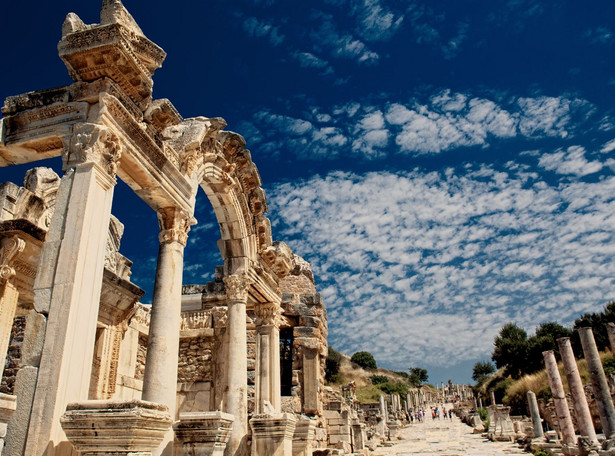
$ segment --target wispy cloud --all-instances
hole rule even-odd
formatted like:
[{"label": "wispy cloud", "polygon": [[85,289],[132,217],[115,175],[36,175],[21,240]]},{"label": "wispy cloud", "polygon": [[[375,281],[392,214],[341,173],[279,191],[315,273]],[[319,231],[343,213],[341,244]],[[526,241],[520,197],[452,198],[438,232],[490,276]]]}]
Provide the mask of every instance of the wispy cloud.
[{"label": "wispy cloud", "polygon": [[[595,310],[614,297],[615,273],[615,236],[610,228],[615,224],[615,177],[608,173],[592,184],[569,177],[553,186],[526,165],[510,163],[503,167],[477,166],[433,172],[374,172],[366,174],[335,172],[303,181],[284,183],[268,190],[275,235],[285,238],[295,251],[311,262],[328,307],[331,345],[345,351],[369,350],[386,366],[445,365],[488,356],[497,328],[512,320],[531,330],[539,322],[554,320],[568,323],[585,311]],[[566,150],[561,160],[570,162],[578,151]]]},{"label": "wispy cloud", "polygon": [[554,171],[559,174],[582,176],[597,173],[602,169],[603,165],[600,161],[588,161],[585,156],[585,149],[581,146],[571,146],[564,150],[559,150],[550,154],[544,154],[539,161],[539,166],[547,170]]},{"label": "wispy cloud", "polygon": [[594,114],[592,105],[584,100],[562,96],[514,97],[500,101],[470,94],[441,91],[423,101],[415,100],[404,103],[389,100],[379,103],[358,101],[327,109],[313,106],[300,118],[281,115],[265,110],[256,113],[250,121],[239,126],[253,137],[252,147],[266,154],[276,154],[280,149],[302,159],[322,158],[322,150],[328,149],[327,157],[349,156],[373,159],[399,153],[415,155],[435,154],[456,148],[477,146],[488,147],[493,141],[514,138],[533,140],[544,138],[573,139],[577,129]]},{"label": "wispy cloud", "polygon": [[249,36],[254,37],[261,38],[265,37],[270,41],[272,45],[277,46],[281,44],[284,40],[285,36],[279,32],[279,27],[273,25],[267,21],[261,20],[255,17],[246,17],[242,23],[244,29]]}]

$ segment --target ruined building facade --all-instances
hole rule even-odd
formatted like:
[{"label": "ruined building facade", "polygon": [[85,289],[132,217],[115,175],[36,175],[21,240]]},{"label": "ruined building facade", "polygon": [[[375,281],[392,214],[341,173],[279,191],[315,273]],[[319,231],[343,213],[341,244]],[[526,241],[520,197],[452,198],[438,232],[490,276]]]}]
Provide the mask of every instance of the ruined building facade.
[{"label": "ruined building facade", "polygon": [[[166,57],[164,51],[146,37],[119,0],[104,0],[99,24],[86,25],[73,12],[66,17],[58,50],[74,82],[69,86],[11,97],[4,101],[0,130],[0,166],[20,164],[61,156],[64,174],[60,177],[47,168],[34,168],[26,174],[23,187],[9,183],[0,186],[0,356],[6,360],[0,387],[0,432],[5,454],[29,456],[87,454],[311,455],[312,448],[327,447],[326,421],[323,417],[323,385],[327,330],[325,307],[315,288],[310,266],[281,242],[273,242],[265,195],[256,167],[241,135],[226,130],[223,118],[183,118],[168,99],[152,100],[152,75]],[[119,252],[124,225],[110,213],[116,179],[120,178],[157,214],[161,232],[152,306],[139,303],[144,291],[130,280],[132,262]],[[220,227],[223,265],[216,270],[215,281],[202,285],[182,285],[183,252],[194,221],[195,197],[199,187],[208,195]]]}]

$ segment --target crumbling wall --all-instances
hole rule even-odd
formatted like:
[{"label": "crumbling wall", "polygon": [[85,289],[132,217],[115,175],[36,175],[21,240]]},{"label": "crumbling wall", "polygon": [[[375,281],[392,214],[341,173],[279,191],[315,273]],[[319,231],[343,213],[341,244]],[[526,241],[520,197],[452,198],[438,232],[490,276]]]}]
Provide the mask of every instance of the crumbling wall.
[{"label": "crumbling wall", "polygon": [[213,381],[212,374],[212,350],[214,341],[209,337],[198,337],[194,338],[180,339],[178,370],[178,383],[191,382],[200,382]]},{"label": "crumbling wall", "polygon": [[10,342],[7,355],[6,362],[1,384],[0,385],[0,392],[7,394],[14,394],[14,387],[16,376],[20,366],[21,352],[26,323],[26,316],[18,316],[14,318]]}]

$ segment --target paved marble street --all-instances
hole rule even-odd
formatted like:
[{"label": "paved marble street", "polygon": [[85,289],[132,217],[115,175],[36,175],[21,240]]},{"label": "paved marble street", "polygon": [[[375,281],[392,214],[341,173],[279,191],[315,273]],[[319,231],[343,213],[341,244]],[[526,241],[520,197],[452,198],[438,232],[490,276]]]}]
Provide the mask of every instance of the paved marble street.
[{"label": "paved marble street", "polygon": [[400,439],[391,447],[377,448],[373,456],[423,456],[435,456],[502,456],[514,454],[527,454],[515,443],[488,441],[479,434],[472,434],[472,428],[462,423],[457,417],[453,416],[452,421],[426,418],[424,423],[412,424],[400,431]]}]

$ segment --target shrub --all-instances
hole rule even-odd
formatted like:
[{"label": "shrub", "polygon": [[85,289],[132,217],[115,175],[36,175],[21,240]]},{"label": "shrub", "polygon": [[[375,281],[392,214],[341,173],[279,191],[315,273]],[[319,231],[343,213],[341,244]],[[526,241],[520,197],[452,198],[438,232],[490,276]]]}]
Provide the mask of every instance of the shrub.
[{"label": "shrub", "polygon": [[361,367],[368,370],[375,370],[377,367],[377,365],[373,355],[368,352],[364,351],[360,351],[352,355],[351,361]]},{"label": "shrub", "polygon": [[331,347],[328,347],[328,355],[326,360],[325,377],[326,381],[330,383],[338,383],[340,380],[339,372],[342,356],[342,355]]},{"label": "shrub", "polygon": [[605,357],[602,362],[603,366],[604,372],[608,375],[614,372],[615,372],[615,359],[612,358],[614,357]]},{"label": "shrub", "polygon": [[370,379],[373,385],[377,385],[389,382],[389,378],[387,376],[383,375],[374,375],[370,377]]}]

